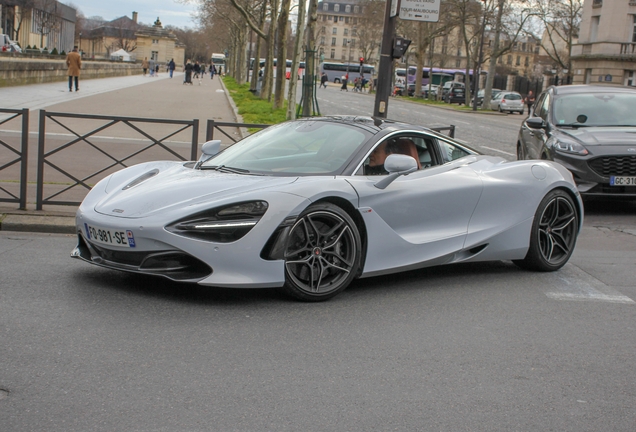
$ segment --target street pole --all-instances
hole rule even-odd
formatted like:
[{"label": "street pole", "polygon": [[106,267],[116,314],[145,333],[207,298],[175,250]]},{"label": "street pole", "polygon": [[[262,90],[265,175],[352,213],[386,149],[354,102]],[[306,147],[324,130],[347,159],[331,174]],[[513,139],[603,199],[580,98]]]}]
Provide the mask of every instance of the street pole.
[{"label": "street pole", "polygon": [[383,34],[382,43],[378,73],[378,82],[375,99],[373,117],[387,118],[388,103],[391,92],[391,83],[392,67],[393,61],[392,57],[393,41],[395,32],[397,16],[391,17],[391,13],[392,1],[388,0],[386,2],[384,27]]},{"label": "street pole", "polygon": [[483,53],[483,43],[485,31],[486,13],[486,0],[482,0],[484,3],[484,7],[482,23],[482,30],[480,38],[480,44],[479,49],[477,70],[474,77],[475,83],[475,91],[472,110],[475,111],[477,110],[477,102],[478,96],[480,75]]}]

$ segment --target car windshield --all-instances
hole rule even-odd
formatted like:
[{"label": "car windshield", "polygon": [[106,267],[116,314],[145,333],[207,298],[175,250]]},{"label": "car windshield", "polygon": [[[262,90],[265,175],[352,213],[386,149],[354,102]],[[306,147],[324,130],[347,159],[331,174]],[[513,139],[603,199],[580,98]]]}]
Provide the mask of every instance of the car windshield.
[{"label": "car windshield", "polygon": [[632,93],[595,93],[576,94],[559,96],[554,100],[552,112],[554,124],[561,126],[584,126],[588,127],[599,126],[636,126],[636,92]]},{"label": "car windshield", "polygon": [[246,138],[231,146],[202,165],[201,169],[222,169],[227,171],[257,174],[278,175],[326,174],[339,172],[371,134],[361,128],[344,123],[319,120],[303,120],[272,126]]}]

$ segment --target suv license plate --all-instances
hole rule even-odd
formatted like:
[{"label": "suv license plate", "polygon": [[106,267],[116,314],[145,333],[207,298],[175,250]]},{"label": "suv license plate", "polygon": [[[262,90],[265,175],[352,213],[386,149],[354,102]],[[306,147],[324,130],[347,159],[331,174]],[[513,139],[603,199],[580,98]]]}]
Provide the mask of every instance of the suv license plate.
[{"label": "suv license plate", "polygon": [[636,177],[618,176],[610,176],[610,186],[636,186]]}]

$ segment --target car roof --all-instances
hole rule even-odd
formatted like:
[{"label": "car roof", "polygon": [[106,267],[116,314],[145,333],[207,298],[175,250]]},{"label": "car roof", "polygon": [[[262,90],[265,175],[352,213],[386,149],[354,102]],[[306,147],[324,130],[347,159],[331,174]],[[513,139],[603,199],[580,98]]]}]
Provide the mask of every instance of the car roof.
[{"label": "car roof", "polygon": [[551,90],[554,95],[580,94],[583,93],[636,93],[636,90],[628,87],[616,85],[589,85],[583,84],[581,85],[551,86],[546,90]]}]

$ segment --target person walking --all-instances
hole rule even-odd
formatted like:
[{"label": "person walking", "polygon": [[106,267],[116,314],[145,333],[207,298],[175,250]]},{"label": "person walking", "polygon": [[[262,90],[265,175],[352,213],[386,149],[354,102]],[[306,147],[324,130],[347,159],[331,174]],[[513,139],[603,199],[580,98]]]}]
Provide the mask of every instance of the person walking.
[{"label": "person walking", "polygon": [[216,68],[214,64],[211,64],[210,67],[210,71],[211,79],[213,79],[213,78],[217,71],[216,72]]},{"label": "person walking", "polygon": [[348,92],[348,74],[346,74],[346,75],[342,77],[342,85],[340,91],[344,90]]},{"label": "person walking", "polygon": [[66,58],[66,62],[68,69],[68,78],[69,92],[73,91],[72,90],[73,82],[74,79],[75,91],[79,91],[79,78],[81,67],[81,57],[78,51],[78,47],[74,46],[73,51],[69,52]]},{"label": "person walking", "polygon": [[160,67],[158,63],[155,66],[155,77],[158,77],[159,75],[159,73]]},{"label": "person walking", "polygon": [[174,71],[176,66],[174,60],[175,59],[171,59],[168,65],[169,73],[170,78],[174,77],[173,76]]},{"label": "person walking", "polygon": [[528,116],[535,101],[535,97],[532,90],[529,90],[528,94],[526,96],[524,101],[528,108]]},{"label": "person walking", "polygon": [[322,74],[321,72],[321,83],[319,88],[323,88],[321,87],[327,88],[327,84],[328,78],[327,74],[323,72]]},{"label": "person walking", "polygon": [[192,85],[192,76],[193,66],[190,60],[191,59],[188,59],[185,66],[185,73],[184,84],[188,84]]},{"label": "person walking", "polygon": [[149,63],[147,58],[146,56],[142,62],[143,76],[145,76],[147,72],[149,67]]}]

